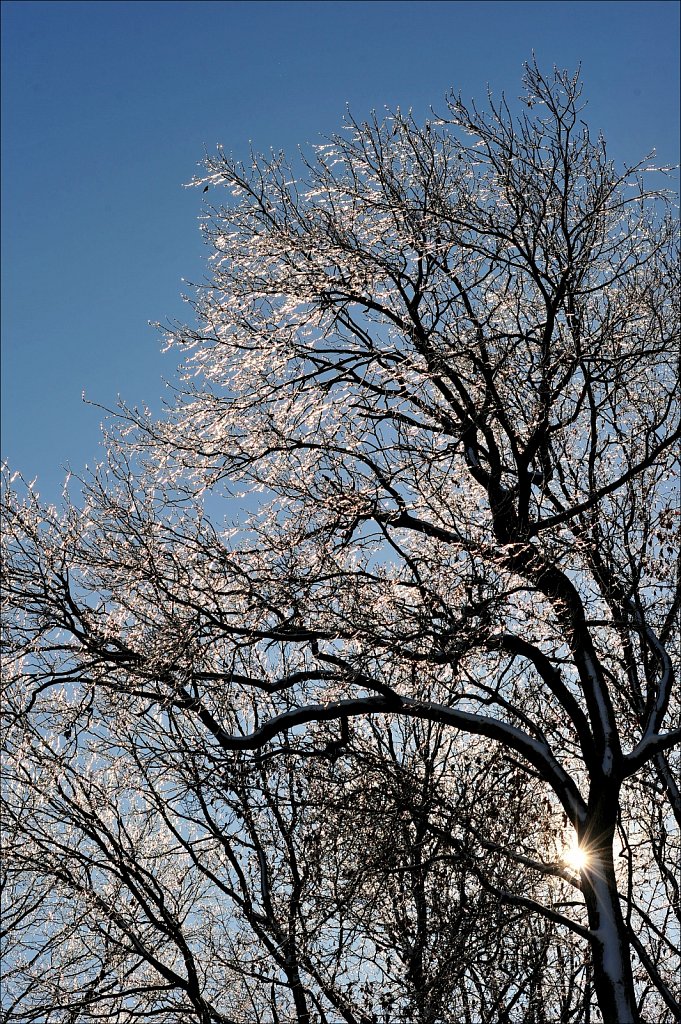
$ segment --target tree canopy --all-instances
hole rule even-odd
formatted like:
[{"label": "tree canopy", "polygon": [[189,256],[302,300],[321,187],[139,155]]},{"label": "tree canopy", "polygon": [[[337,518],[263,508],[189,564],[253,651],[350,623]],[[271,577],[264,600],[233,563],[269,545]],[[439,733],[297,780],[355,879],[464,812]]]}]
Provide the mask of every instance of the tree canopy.
[{"label": "tree canopy", "polygon": [[10,481],[4,490],[5,874],[9,893],[4,1005],[7,1022],[166,1021],[350,1024],[566,1024],[578,1021],[661,1024],[678,1014],[679,703],[678,678],[679,355],[678,226],[649,159],[619,172],[584,120],[579,76],[527,65],[520,106],[491,98],[483,111],[453,95],[425,124],[402,112],[355,122],[291,164],[279,153],[241,163],[217,151],[194,184],[208,191],[202,227],[210,252],[210,275],[193,299],[195,322],[166,330],[186,359],[165,416],[121,405],[108,427],[108,460],[57,510]]}]

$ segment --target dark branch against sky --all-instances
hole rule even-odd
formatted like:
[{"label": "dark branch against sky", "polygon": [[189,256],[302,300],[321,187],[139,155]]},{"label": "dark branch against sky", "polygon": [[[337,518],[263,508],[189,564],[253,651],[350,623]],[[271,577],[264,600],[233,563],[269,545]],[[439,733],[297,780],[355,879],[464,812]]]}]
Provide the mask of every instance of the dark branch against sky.
[{"label": "dark branch against sky", "polygon": [[30,479],[36,474],[44,497],[57,498],[67,462],[76,472],[100,458],[98,410],[81,403],[82,391],[95,402],[113,406],[117,395],[158,408],[163,392],[162,377],[172,378],[176,364],[160,355],[159,337],[147,322],[190,315],[179,296],[205,275],[198,227],[199,194],[180,187],[192,177],[203,153],[221,143],[228,153],[245,158],[250,147],[292,150],[338,128],[346,103],[358,119],[385,106],[411,107],[420,118],[453,86],[467,98],[480,95],[485,80],[496,94],[520,80],[523,62],[535,51],[541,64],[573,68],[581,61],[590,126],[605,133],[614,160],[631,162],[656,147],[660,164],[678,161],[679,5],[675,2],[217,2],[8,2],[3,3],[3,356],[2,455]]}]

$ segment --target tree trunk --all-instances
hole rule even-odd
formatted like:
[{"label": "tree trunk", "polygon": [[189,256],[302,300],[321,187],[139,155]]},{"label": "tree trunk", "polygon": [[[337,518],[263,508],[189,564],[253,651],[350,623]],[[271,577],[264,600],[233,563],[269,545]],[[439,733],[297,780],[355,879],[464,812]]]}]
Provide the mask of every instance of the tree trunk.
[{"label": "tree trunk", "polygon": [[613,847],[618,801],[618,787],[608,783],[592,788],[586,825],[580,837],[580,844],[587,853],[588,861],[581,873],[590,929],[593,935],[592,944],[593,982],[597,999],[605,1024],[642,1024],[635,995],[628,935],[621,909],[613,861]]}]

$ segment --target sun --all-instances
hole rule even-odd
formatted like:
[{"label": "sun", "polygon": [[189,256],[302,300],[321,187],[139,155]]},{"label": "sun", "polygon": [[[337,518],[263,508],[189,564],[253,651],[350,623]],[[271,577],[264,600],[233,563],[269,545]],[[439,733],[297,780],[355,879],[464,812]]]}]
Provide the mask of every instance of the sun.
[{"label": "sun", "polygon": [[588,853],[575,842],[572,846],[564,848],[562,859],[565,865],[576,871],[581,871],[586,867],[589,861]]}]

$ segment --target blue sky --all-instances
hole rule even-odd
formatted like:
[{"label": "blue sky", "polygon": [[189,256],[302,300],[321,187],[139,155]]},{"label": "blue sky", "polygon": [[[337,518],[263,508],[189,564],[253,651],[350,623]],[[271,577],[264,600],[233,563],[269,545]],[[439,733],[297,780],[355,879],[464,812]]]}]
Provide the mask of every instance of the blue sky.
[{"label": "blue sky", "polygon": [[204,255],[198,232],[201,194],[180,187],[194,175],[203,152],[221,144],[235,156],[247,156],[250,139],[256,149],[293,148],[339,128],[346,103],[359,119],[373,109],[402,105],[424,115],[454,86],[466,98],[484,98],[486,86],[518,95],[523,62],[535,51],[541,65],[574,68],[581,60],[590,125],[604,132],[614,159],[631,162],[656,147],[660,162],[679,161],[679,4],[675,2],[511,2],[173,2],[38,2],[6,0],[3,4],[3,152],[2,455],[29,479],[37,475],[42,496],[56,500],[67,462],[76,472],[101,458],[98,410],[82,403],[81,393],[107,406],[118,396],[157,407],[175,362],[160,354],[160,338],[147,322],[187,316],[181,279],[201,280]]}]

